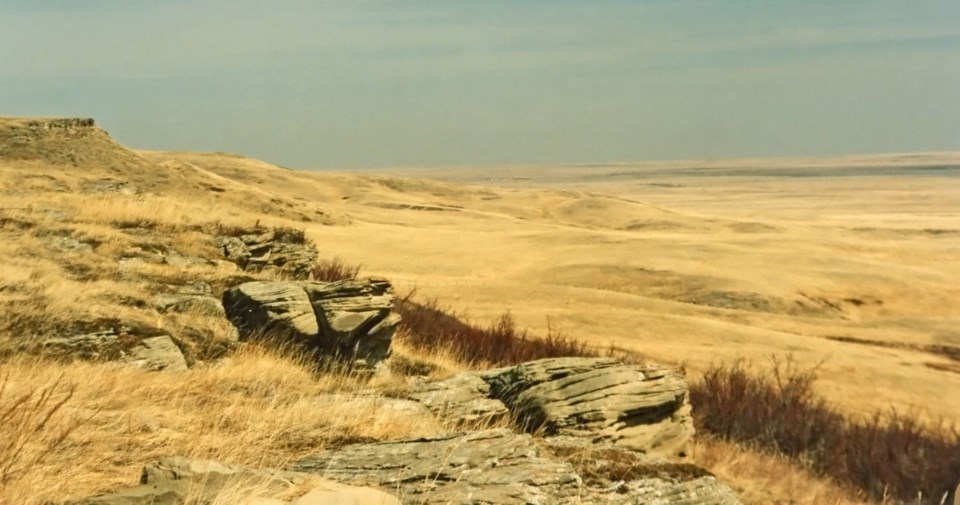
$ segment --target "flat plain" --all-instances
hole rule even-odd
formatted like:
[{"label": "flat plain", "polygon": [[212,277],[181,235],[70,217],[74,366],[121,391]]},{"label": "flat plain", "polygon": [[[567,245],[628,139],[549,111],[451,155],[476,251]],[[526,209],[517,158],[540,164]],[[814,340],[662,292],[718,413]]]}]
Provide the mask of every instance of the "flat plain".
[{"label": "flat plain", "polygon": [[[393,171],[399,175],[478,185],[466,195],[444,193],[446,187],[407,189],[412,202],[453,210],[394,212],[391,228],[401,228],[411,247],[409,261],[421,260],[426,269],[402,274],[422,290],[485,318],[506,307],[525,324],[543,330],[547,324],[601,345],[611,343],[640,351],[654,359],[684,364],[694,372],[713,362],[743,359],[760,364],[789,355],[803,367],[820,366],[821,392],[847,410],[864,413],[890,408],[951,420],[960,419],[960,171],[960,156],[947,153],[811,159],[772,159],[581,166],[432,169]],[[382,271],[405,270],[392,259],[346,247],[339,253]]]}]

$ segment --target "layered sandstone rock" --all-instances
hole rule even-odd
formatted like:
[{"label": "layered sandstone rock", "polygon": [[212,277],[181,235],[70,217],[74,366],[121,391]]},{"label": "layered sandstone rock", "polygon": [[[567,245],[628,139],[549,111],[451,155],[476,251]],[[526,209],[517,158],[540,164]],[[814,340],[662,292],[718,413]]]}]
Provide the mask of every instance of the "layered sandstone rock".
[{"label": "layered sandstone rock", "polygon": [[605,442],[653,455],[683,460],[689,455],[694,431],[686,383],[680,370],[655,364],[631,365],[612,358],[555,358],[530,362],[500,371],[486,374],[486,380],[491,386],[491,396],[504,402],[525,431],[542,433],[546,436],[581,436],[597,442]]}]

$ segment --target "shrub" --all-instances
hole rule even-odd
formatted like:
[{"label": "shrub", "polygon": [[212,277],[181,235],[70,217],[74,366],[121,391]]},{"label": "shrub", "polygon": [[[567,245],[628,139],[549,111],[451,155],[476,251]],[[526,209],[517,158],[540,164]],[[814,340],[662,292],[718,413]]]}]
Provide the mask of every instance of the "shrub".
[{"label": "shrub", "polygon": [[637,356],[629,352],[611,347],[604,353],[584,342],[557,332],[551,328],[545,336],[534,335],[525,329],[518,328],[510,313],[504,313],[488,326],[480,326],[467,322],[458,314],[439,305],[436,300],[420,303],[413,301],[411,296],[396,299],[395,309],[402,317],[400,328],[407,342],[415,348],[450,351],[458,358],[467,363],[478,364],[509,365],[544,358],[571,356],[591,357],[616,355],[627,360],[638,360]]},{"label": "shrub", "polygon": [[875,499],[939,504],[945,495],[953,490],[960,475],[960,434],[956,427],[945,423],[923,424],[914,417],[894,412],[878,413],[867,419],[848,419],[838,412],[813,391],[816,369],[802,371],[792,363],[774,360],[772,367],[764,373],[741,363],[712,366],[690,390],[697,429],[724,439],[750,445],[765,451],[785,456],[808,467],[818,474],[855,487]]}]

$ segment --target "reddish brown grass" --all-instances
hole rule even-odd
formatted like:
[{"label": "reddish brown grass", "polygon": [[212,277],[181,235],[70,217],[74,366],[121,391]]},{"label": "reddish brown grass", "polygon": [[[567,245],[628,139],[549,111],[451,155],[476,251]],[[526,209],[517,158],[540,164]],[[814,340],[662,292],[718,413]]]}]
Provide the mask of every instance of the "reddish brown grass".
[{"label": "reddish brown grass", "polygon": [[598,356],[606,355],[582,341],[564,335],[551,329],[543,336],[533,334],[525,329],[518,328],[510,314],[506,312],[487,326],[480,326],[465,321],[462,316],[441,306],[435,299],[424,303],[415,302],[409,296],[396,300],[395,309],[402,316],[401,326],[406,342],[415,348],[447,350],[469,364],[509,365],[542,358],[569,356]]},{"label": "reddish brown grass", "polygon": [[691,386],[691,398],[698,430],[732,441],[784,456],[840,483],[852,486],[874,499],[884,501],[939,504],[954,489],[960,476],[960,433],[954,425],[946,423],[930,424],[919,422],[918,417],[895,412],[878,413],[867,419],[851,419],[841,414],[814,392],[816,370],[800,370],[791,361],[783,362],[775,360],[771,368],[765,371],[754,369],[741,362],[730,365],[718,365],[707,370],[702,379]]}]

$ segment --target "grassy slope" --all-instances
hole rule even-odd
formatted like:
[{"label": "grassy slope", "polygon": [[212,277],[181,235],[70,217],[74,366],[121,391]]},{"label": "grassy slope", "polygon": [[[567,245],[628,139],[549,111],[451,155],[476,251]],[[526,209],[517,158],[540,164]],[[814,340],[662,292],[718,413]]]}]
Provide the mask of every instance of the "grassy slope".
[{"label": "grassy slope", "polygon": [[[748,201],[741,197],[743,182],[705,181],[702,186],[649,189],[601,188],[617,197],[576,191],[472,187],[386,176],[295,172],[228,155],[140,152],[137,168],[107,167],[94,156],[78,166],[0,159],[2,253],[7,259],[0,273],[0,303],[4,304],[6,336],[24,337],[26,320],[39,333],[54,331],[73,319],[95,316],[131,318],[173,333],[199,327],[194,339],[215,338],[228,330],[221,322],[200,317],[162,315],[150,308],[145,285],[184,283],[196,278],[226,282],[234,273],[228,264],[187,267],[119,262],[129,251],[160,246],[188,255],[211,255],[208,228],[219,224],[285,224],[305,228],[325,257],[340,256],[365,265],[365,272],[389,276],[402,288],[415,285],[423,295],[436,296],[482,321],[509,308],[520,323],[542,329],[548,321],[570,335],[632,347],[660,360],[685,363],[694,372],[711,360],[792,352],[802,364],[827,360],[822,391],[846,408],[859,411],[887,405],[923,407],[929,415],[960,419],[960,380],[950,360],[930,352],[833,341],[823,337],[837,335],[916,345],[957,345],[958,306],[957,235],[915,233],[924,229],[949,229],[953,181],[917,180],[895,210],[871,219],[868,231],[851,233],[846,229],[866,218],[842,213],[838,208],[883,210],[882,201],[903,182],[841,194],[831,185],[779,188],[777,194],[756,190]],[[197,369],[177,381],[130,371],[16,361],[10,368],[10,391],[22,391],[60,373],[80,388],[70,417],[98,407],[101,412],[72,442],[88,449],[91,466],[69,462],[76,478],[59,491],[76,496],[129,478],[131,468],[155,456],[157,436],[133,417],[151,401],[166,433],[164,450],[257,464],[229,441],[246,436],[271,441],[303,420],[283,410],[269,426],[236,425],[215,434],[209,447],[196,445],[205,412],[263,410],[256,394],[247,405],[214,385],[235,373],[224,383],[262,380],[246,374],[260,366],[278,381],[252,386],[304,396],[331,386],[303,383],[295,365],[255,355],[221,369]],[[700,450],[709,466],[760,502],[772,500],[778,488],[769,488],[769,460],[715,443]],[[813,504],[851,499],[840,491],[793,471]],[[92,251],[59,250],[47,237],[50,231],[96,245]],[[133,191],[92,193],[89,185],[104,178],[129,183]],[[64,473],[70,445],[33,477]],[[135,381],[151,385],[145,400],[123,385]],[[822,194],[834,206],[805,203],[806,192]],[[121,445],[110,432],[125,422],[130,434]],[[398,426],[376,436],[405,436],[412,432]],[[847,299],[882,300],[882,305],[843,303]],[[297,456],[280,450],[261,463]],[[733,303],[734,310],[689,303]],[[24,481],[20,492],[31,493],[38,481]],[[95,460],[111,462],[87,475]],[[310,447],[331,442],[320,437]],[[782,487],[785,497],[798,487]]]}]

